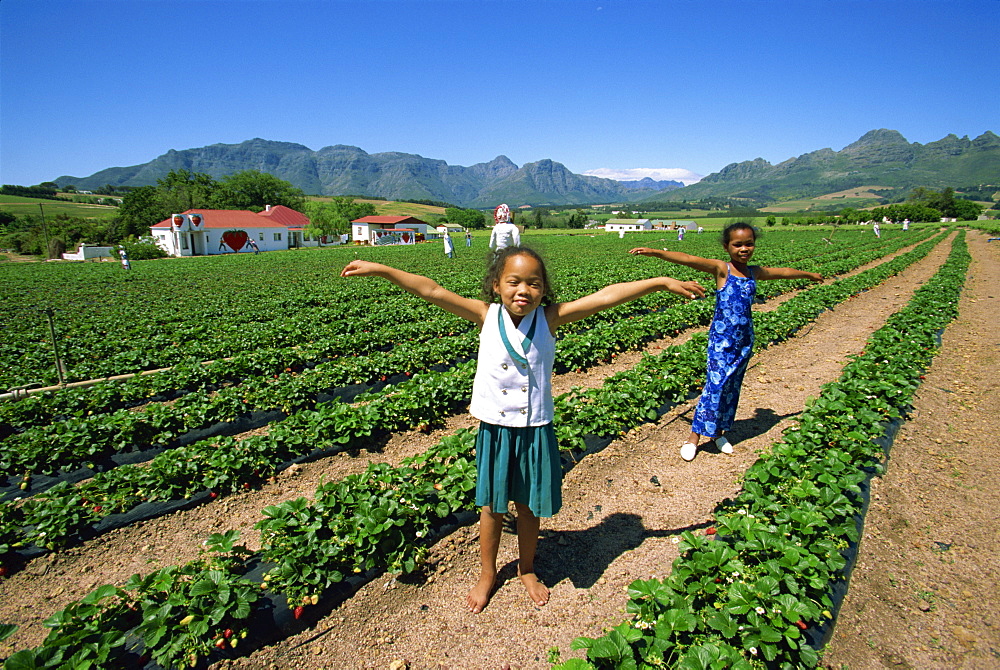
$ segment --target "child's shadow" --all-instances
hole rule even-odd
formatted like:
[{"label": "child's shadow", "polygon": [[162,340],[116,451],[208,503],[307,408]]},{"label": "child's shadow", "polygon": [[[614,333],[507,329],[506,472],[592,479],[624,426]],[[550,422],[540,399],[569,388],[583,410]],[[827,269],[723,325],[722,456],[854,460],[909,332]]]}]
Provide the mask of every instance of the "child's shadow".
[{"label": "child's shadow", "polygon": [[[548,532],[543,531],[544,536],[539,542],[536,557],[536,566],[540,579],[550,587],[566,579],[570,580],[576,588],[590,588],[600,579],[613,561],[627,551],[636,548],[647,538],[679,535],[683,531],[706,527],[707,523],[666,530],[653,530],[645,528],[639,515],[628,513],[615,513],[603,518],[599,524],[583,530]],[[502,567],[498,576],[498,584],[517,577],[517,561],[512,561]],[[669,563],[664,565],[664,572],[669,571]]]},{"label": "child's shadow", "polygon": [[[730,430],[726,432],[726,437],[736,446],[739,442],[765,434],[782,421],[790,417],[796,416],[800,412],[795,412],[783,415],[776,414],[772,409],[758,407],[751,418],[736,421]],[[700,447],[717,453],[719,451],[713,442],[709,441]]]}]

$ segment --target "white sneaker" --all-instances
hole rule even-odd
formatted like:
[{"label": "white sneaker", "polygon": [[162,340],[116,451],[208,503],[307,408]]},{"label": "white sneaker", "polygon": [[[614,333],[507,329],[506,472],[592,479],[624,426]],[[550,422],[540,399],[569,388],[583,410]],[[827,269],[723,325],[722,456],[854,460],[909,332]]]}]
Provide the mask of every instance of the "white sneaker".
[{"label": "white sneaker", "polygon": [[715,443],[722,453],[727,454],[733,454],[733,447],[732,445],[725,436],[721,436],[715,439]]},{"label": "white sneaker", "polygon": [[687,442],[682,445],[680,450],[680,454],[682,458],[686,461],[690,461],[694,459],[696,454],[697,449],[697,445],[691,442]]}]

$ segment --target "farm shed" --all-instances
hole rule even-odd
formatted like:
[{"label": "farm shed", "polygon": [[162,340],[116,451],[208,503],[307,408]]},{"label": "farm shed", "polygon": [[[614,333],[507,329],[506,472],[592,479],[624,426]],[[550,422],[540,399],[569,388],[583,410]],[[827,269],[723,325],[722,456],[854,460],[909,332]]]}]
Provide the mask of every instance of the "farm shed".
[{"label": "farm shed", "polygon": [[652,224],[650,220],[646,219],[609,219],[605,224],[605,230],[609,232],[635,232],[648,231],[652,230]]},{"label": "farm shed", "polygon": [[113,247],[107,246],[98,246],[81,244],[75,252],[64,252],[61,257],[65,260],[87,260],[97,258],[112,258],[116,259],[117,255],[113,253]]},{"label": "farm shed", "polygon": [[386,244],[387,242],[379,240],[387,239],[387,233],[398,232],[399,242],[405,244],[413,242],[402,232],[407,231],[416,236],[416,240],[425,239],[431,226],[429,224],[411,216],[367,216],[352,221],[352,240],[357,244]]},{"label": "farm shed", "polygon": [[284,206],[269,206],[259,214],[246,210],[225,210],[193,209],[177,214],[152,226],[150,230],[158,245],[172,256],[213,255],[254,250],[248,242],[252,239],[260,251],[286,250],[295,246],[304,246],[303,229],[309,225],[309,219],[302,214]]}]

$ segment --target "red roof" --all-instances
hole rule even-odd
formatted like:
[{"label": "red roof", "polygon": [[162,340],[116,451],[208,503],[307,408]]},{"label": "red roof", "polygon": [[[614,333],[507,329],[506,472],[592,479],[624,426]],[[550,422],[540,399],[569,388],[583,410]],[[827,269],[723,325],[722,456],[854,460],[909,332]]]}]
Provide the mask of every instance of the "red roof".
[{"label": "red roof", "polygon": [[285,206],[280,205],[272,206],[269,210],[261,211],[258,215],[263,217],[267,217],[290,228],[302,228],[308,226],[310,222],[309,218],[304,214]]},{"label": "red roof", "polygon": [[[275,228],[287,229],[290,225],[283,221],[292,217],[281,212],[272,216],[267,216],[268,212],[255,213],[247,210],[190,209],[182,213],[186,214],[199,213],[202,217],[202,228],[220,229]],[[153,228],[170,228],[172,219],[168,218],[150,227]],[[304,218],[307,225],[309,223],[308,219],[292,209],[281,207]],[[272,207],[271,212],[279,207]],[[302,225],[297,222],[292,225]]]},{"label": "red roof", "polygon": [[414,223],[427,225],[426,223],[412,216],[367,216],[352,221],[352,223],[358,223],[375,224],[383,226],[394,226],[403,223]]}]

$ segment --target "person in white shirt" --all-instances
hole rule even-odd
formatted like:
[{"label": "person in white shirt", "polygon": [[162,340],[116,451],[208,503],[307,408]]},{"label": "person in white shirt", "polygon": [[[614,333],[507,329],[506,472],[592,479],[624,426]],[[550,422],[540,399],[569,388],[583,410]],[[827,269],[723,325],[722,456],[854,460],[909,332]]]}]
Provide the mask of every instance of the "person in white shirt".
[{"label": "person in white shirt", "polygon": [[516,225],[513,224],[511,214],[507,204],[501,204],[496,209],[494,214],[495,224],[491,233],[489,244],[489,248],[496,253],[505,248],[511,246],[520,246],[520,232]]}]

